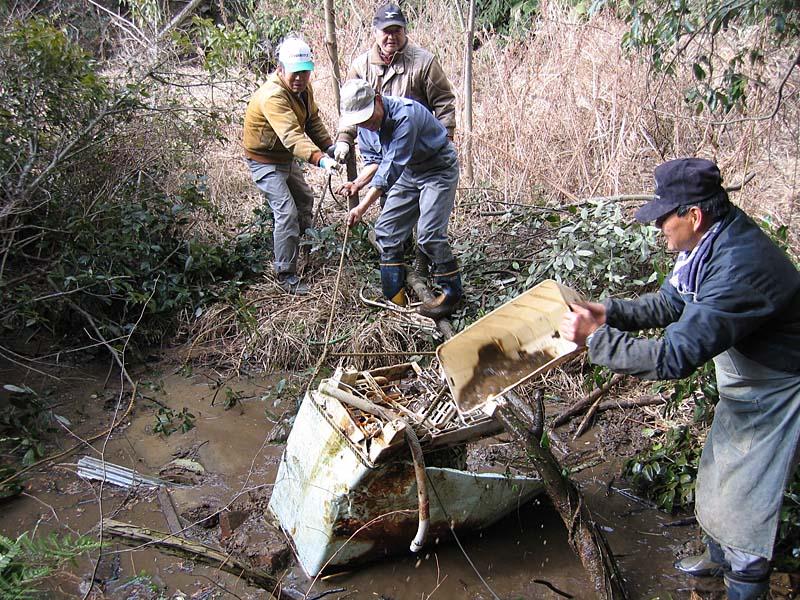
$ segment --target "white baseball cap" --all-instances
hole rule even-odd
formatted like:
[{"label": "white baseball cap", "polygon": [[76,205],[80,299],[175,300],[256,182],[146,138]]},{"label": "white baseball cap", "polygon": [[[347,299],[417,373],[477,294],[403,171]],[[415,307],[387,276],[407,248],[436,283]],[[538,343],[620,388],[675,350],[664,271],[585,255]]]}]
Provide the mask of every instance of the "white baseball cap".
[{"label": "white baseball cap", "polygon": [[278,56],[279,61],[287,72],[311,71],[314,69],[313,58],[310,47],[302,40],[298,38],[287,38],[280,44]]},{"label": "white baseball cap", "polygon": [[367,120],[372,116],[374,109],[375,92],[368,82],[362,79],[350,79],[341,87],[340,116],[340,126],[348,126],[357,125]]}]

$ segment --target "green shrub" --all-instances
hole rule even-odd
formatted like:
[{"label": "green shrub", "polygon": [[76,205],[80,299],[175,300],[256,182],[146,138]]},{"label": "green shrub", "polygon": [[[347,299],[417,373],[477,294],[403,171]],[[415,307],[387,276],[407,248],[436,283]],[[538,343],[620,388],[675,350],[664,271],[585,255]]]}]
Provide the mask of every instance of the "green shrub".
[{"label": "green shrub", "polygon": [[70,535],[59,536],[55,534],[33,540],[26,531],[14,540],[0,535],[0,597],[17,599],[41,597],[41,592],[35,588],[43,579],[53,574],[59,566],[67,562],[75,563],[76,558],[82,554],[100,546],[98,541],[85,537],[74,537]]},{"label": "green shrub", "polygon": [[[670,512],[676,509],[690,507],[694,502],[694,494],[697,471],[699,463],[700,449],[686,427],[680,426],[670,430],[663,436],[659,435],[657,439],[648,450],[627,461],[622,471],[637,492],[653,500],[663,509]],[[642,434],[648,437],[655,437],[658,433],[652,429],[645,429]]]},{"label": "green shrub", "polygon": [[303,12],[298,5],[288,5],[282,9],[266,11],[253,0],[245,0],[236,7],[238,13],[234,19],[221,24],[212,19],[195,16],[189,29],[175,36],[178,45],[188,49],[200,48],[205,66],[210,72],[223,72],[227,69],[244,65],[263,73],[269,72],[276,65],[278,44],[288,33],[301,28]]},{"label": "green shrub", "polygon": [[602,298],[609,295],[624,295],[638,294],[659,283],[663,276],[666,255],[656,228],[632,222],[623,212],[618,202],[589,201],[582,208],[571,207],[569,216],[555,213],[548,218],[534,220],[534,228],[551,229],[554,235],[548,237],[545,248],[529,266],[526,287],[544,279],[551,278],[571,286],[592,298]]},{"label": "green shrub", "polygon": [[[40,17],[13,24],[0,34],[0,69],[9,75],[0,90],[0,136],[9,141],[0,148],[0,169],[6,218],[0,224],[3,245],[0,275],[0,322],[5,328],[40,327],[72,339],[72,334],[97,328],[106,339],[120,344],[131,332],[153,344],[172,331],[178,315],[198,313],[206,303],[223,298],[237,299],[245,282],[263,271],[272,242],[262,226],[246,236],[217,242],[191,231],[196,221],[220,219],[207,199],[204,177],[187,169],[203,146],[196,141],[209,138],[216,130],[215,115],[204,111],[187,110],[161,84],[142,77],[138,82],[119,86],[97,74],[97,65],[61,31]],[[189,172],[176,187],[176,173]]]}]

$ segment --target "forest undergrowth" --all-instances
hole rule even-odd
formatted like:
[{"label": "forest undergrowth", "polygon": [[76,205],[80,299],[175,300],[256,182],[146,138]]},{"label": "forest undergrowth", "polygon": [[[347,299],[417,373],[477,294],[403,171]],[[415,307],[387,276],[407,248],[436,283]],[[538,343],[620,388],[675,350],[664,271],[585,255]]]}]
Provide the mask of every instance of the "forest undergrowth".
[{"label": "forest undergrowth", "polygon": [[[429,353],[441,340],[431,323],[413,315],[379,310],[364,302],[378,297],[377,257],[368,241],[368,226],[356,227],[343,250],[346,202],[328,191],[342,183],[309,165],[306,175],[318,198],[313,226],[304,237],[302,267],[312,293],[300,299],[283,295],[271,272],[271,217],[241,158],[241,124],[246,103],[270,67],[277,41],[290,32],[300,32],[315,52],[314,90],[328,128],[335,131],[337,114],[321,4],[238,0],[221,11],[212,3],[176,27],[160,2],[130,0],[116,13],[79,0],[62,0],[47,16],[17,5],[2,15],[0,58],[0,127],[3,135],[0,222],[0,321],[4,330],[0,356],[22,367],[39,370],[53,368],[56,357],[89,350],[138,359],[162,346],[188,368],[211,365],[222,371],[242,373],[289,368],[310,373],[325,348],[328,318],[333,313],[325,370],[343,361],[359,368],[386,364],[386,352]],[[666,159],[698,155],[717,161],[727,185],[745,184],[731,198],[762,223],[796,261],[800,253],[800,72],[792,68],[793,50],[764,43],[767,25],[725,28],[715,39],[713,51],[728,57],[743,45],[760,48],[745,90],[747,101],[726,112],[703,110],[685,93],[700,77],[691,64],[706,50],[700,37],[673,61],[672,75],[654,71],[645,56],[622,48],[630,25],[611,7],[590,15],[576,3],[541,2],[506,34],[486,29],[477,32],[472,73],[474,114],[470,135],[464,118],[464,16],[449,1],[405,3],[410,38],[436,54],[456,91],[458,119],[456,143],[462,165],[471,161],[473,178],[462,175],[449,232],[464,274],[467,298],[452,320],[457,331],[543,279],[555,278],[590,298],[631,296],[656,289],[671,265],[655,229],[634,224],[630,214],[653,189],[652,169]],[[668,408],[648,412],[651,453],[631,459],[629,475],[668,510],[691,504],[698,442],[713,407],[713,378],[705,371],[692,379],[661,387]],[[341,71],[369,45],[373,2],[354,0],[336,6]],[[578,361],[548,383],[546,393],[564,400],[600,386],[609,376]],[[784,532],[789,555],[800,548],[798,483],[788,493]],[[48,352],[31,352],[34,339],[44,339]],[[644,388],[628,386],[625,393],[640,395]],[[337,269],[342,251],[347,252],[342,273]],[[473,154],[464,155],[468,134]]]}]

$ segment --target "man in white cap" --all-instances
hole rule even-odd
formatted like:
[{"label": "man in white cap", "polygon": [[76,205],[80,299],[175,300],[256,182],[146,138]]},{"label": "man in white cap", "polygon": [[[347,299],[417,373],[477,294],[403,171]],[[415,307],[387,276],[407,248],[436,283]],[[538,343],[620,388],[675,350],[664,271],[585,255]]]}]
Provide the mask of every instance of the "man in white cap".
[{"label": "man in white cap", "polygon": [[[663,233],[668,249],[679,252],[672,275],[657,293],[645,294],[634,300],[608,299],[602,303],[574,303],[559,328],[564,338],[588,347],[589,360],[612,370],[650,380],[685,378],[709,360],[714,360],[719,397],[700,461],[695,492],[695,516],[706,535],[707,549],[703,555],[684,558],[675,567],[693,576],[724,576],[728,600],[758,600],[768,591],[769,568],[785,487],[796,469],[800,436],[800,273],[783,251],[747,215],[730,202],[717,165],[706,159],[688,158],[665,162],[655,169],[656,197],[638,210],[634,218],[642,223],[653,222]],[[630,333],[657,327],[665,329],[660,339],[641,338]]]},{"label": "man in white cap", "polygon": [[380,267],[383,292],[388,299],[399,305],[405,305],[403,248],[417,225],[417,249],[426,256],[432,267],[434,281],[443,291],[433,302],[425,303],[417,310],[423,315],[436,320],[450,316],[463,294],[460,272],[448,241],[447,230],[459,176],[459,166],[455,150],[447,135],[447,130],[424,106],[413,100],[377,94],[367,80],[347,80],[341,91],[340,126],[358,126],[358,143],[366,166],[355,180],[344,185],[342,190],[345,195],[353,195],[369,185],[368,190],[359,204],[349,212],[347,222],[350,227],[358,222],[371,204],[383,195],[387,195],[386,202],[374,228],[377,242],[381,250]]},{"label": "man in white cap", "polygon": [[245,156],[254,181],[267,200],[274,216],[274,268],[280,286],[290,294],[308,294],[308,285],[297,277],[297,264],[299,237],[311,224],[314,197],[304,178],[300,160],[330,171],[338,170],[338,163],[325,152],[333,153],[332,140],[320,117],[310,81],[313,59],[309,46],[299,38],[288,38],[279,47],[277,69],[253,95],[246,110],[243,133]]},{"label": "man in white cap", "polygon": [[[383,96],[393,96],[413,99],[427,107],[445,128],[449,139],[453,141],[456,123],[455,97],[452,87],[439,62],[431,52],[407,39],[407,21],[398,4],[388,3],[378,7],[373,20],[374,43],[369,50],[359,56],[352,62],[346,79],[362,79],[367,81],[375,91]],[[343,163],[353,147],[357,132],[355,127],[339,126],[334,157]],[[415,260],[415,268],[422,278],[427,278],[429,267],[424,254],[418,253]]]}]

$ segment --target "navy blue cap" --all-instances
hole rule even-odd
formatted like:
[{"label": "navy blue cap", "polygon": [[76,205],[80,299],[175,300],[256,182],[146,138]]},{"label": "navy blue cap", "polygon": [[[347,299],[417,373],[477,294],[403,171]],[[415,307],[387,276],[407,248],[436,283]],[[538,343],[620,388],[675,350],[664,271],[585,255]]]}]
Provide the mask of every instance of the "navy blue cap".
[{"label": "navy blue cap", "polygon": [[400,8],[397,4],[389,3],[378,8],[373,20],[373,26],[378,29],[385,29],[391,26],[398,26],[406,28],[407,24],[406,20]]},{"label": "navy blue cap", "polygon": [[685,158],[666,162],[658,166],[655,170],[655,198],[639,208],[635,214],[635,218],[638,222],[645,223],[653,221],[667,215],[679,207],[697,204],[710,199],[723,190],[720,172],[716,164],[706,159],[694,158]]}]

